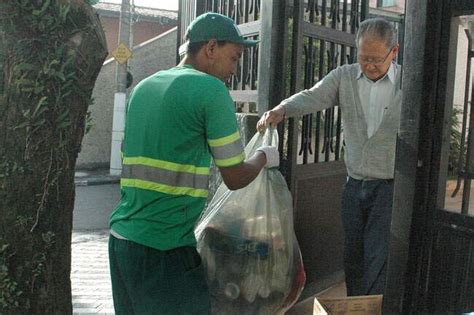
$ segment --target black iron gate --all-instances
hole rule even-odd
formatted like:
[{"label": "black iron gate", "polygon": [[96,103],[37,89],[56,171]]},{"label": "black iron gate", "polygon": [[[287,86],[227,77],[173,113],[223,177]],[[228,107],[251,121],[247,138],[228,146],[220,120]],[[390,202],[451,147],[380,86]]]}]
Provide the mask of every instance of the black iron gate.
[{"label": "black iron gate", "polygon": [[[242,35],[248,38],[260,40],[260,44],[256,47],[245,50],[239,64],[237,75],[233,76],[228,84],[238,112],[240,111],[262,113],[283,98],[284,92],[284,79],[285,64],[281,62],[285,58],[285,47],[287,39],[286,1],[260,0],[180,0],[179,5],[178,38],[178,46],[184,42],[186,28],[193,19],[203,13],[211,11],[225,15],[231,18],[238,24]],[[180,57],[177,53],[178,62]]]},{"label": "black iron gate", "polygon": [[[364,0],[275,1],[265,0],[181,0],[178,33],[178,43],[184,42],[184,31],[195,16],[208,11],[220,12],[234,19],[244,35],[260,40],[259,48],[246,53],[242,59],[238,75],[228,84],[239,111],[239,103],[251,103],[247,110],[261,113],[275,106],[284,98],[304,88],[309,88],[330,71],[339,65],[353,62],[355,58],[355,33],[359,24],[367,15],[368,1]],[[282,157],[281,169],[287,179],[295,201],[295,229],[301,247],[308,279],[306,295],[322,290],[342,279],[342,231],[339,215],[339,201],[346,173],[342,157],[342,127],[340,110],[336,107],[316,114],[290,120],[286,125],[279,126]]]},{"label": "black iron gate", "polygon": [[[295,229],[301,248],[308,280],[304,295],[313,294],[343,279],[343,266],[342,262],[343,244],[342,225],[339,214],[341,194],[346,175],[345,165],[342,159],[342,125],[340,108],[337,106],[317,113],[289,120],[286,130],[288,131],[287,154],[288,169],[287,178],[295,200]],[[355,42],[355,33],[361,20],[365,19],[368,11],[368,1],[357,1],[298,1],[294,1],[293,18],[290,94],[311,87],[333,69],[340,65],[354,62],[356,57]]]},{"label": "black iron gate", "polygon": [[[474,218],[467,214],[447,212],[443,208],[447,161],[446,155],[449,145],[446,135],[450,129],[449,119],[452,106],[453,65],[450,26],[452,17],[467,14],[474,14],[474,0],[418,0],[405,2],[407,15],[404,58],[402,118],[397,146],[397,153],[391,247],[386,291],[384,297],[384,312],[388,314],[448,313],[474,310]],[[246,36],[261,39],[261,44],[242,59],[239,74],[230,84],[235,102],[255,104],[249,110],[260,113],[278,104],[281,99],[304,88],[310,87],[336,66],[353,61],[355,57],[354,38],[359,22],[368,16],[368,0],[180,0],[180,18],[178,38],[181,43],[185,28],[194,17],[206,11],[216,11],[234,18]],[[346,171],[341,157],[343,128],[338,107],[290,121],[278,129],[283,140],[281,150],[283,157],[281,169],[287,178],[295,200],[296,222],[295,227],[304,257],[308,278],[307,295],[319,291],[342,278],[342,231],[339,219],[339,202]],[[471,110],[469,128],[466,127],[467,151],[461,173],[464,183],[464,209],[468,206],[474,154],[474,115]]]},{"label": "black iron gate", "polygon": [[[462,207],[456,211],[445,211],[445,204],[446,186],[451,125],[457,49],[458,29],[453,27],[453,17],[474,14],[474,2],[470,0],[449,0],[435,1],[421,0],[407,2],[406,27],[405,48],[402,90],[403,94],[400,131],[397,146],[397,152],[391,246],[383,310],[388,314],[457,314],[474,311],[474,217],[468,213],[474,153],[474,114],[466,98],[464,113],[463,141],[468,149],[461,159],[459,175],[464,183]],[[470,84],[469,71],[466,76],[466,97],[469,96]],[[468,55],[469,61],[474,54],[470,46]]]},{"label": "black iron gate", "polygon": [[[220,12],[234,19],[245,36],[260,40],[259,47],[247,52],[241,60],[238,75],[228,83],[238,111],[242,103],[250,104],[245,110],[261,114],[276,105],[284,98],[304,88],[310,88],[330,71],[340,65],[354,62],[356,57],[355,36],[359,23],[369,15],[368,0],[181,0],[178,30],[178,46],[184,41],[185,29],[196,16],[208,11]],[[282,154],[281,171],[286,177],[295,203],[295,229],[301,248],[308,280],[303,298],[329,287],[343,279],[342,256],[343,248],[342,226],[339,213],[342,188],[347,174],[342,160],[343,132],[340,109],[336,107],[315,114],[289,120],[279,126],[280,150]]]}]

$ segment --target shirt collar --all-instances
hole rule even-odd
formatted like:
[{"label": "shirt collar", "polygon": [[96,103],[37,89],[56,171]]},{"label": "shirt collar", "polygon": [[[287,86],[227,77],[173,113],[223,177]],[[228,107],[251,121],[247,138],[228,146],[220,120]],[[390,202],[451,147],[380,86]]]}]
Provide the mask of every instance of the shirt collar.
[{"label": "shirt collar", "polygon": [[356,77],[356,80],[358,80],[362,77],[363,73],[360,67],[360,64],[358,70]]},{"label": "shirt collar", "polygon": [[178,67],[186,68],[193,69],[194,69],[193,65],[189,64],[181,64],[183,65],[178,65]]},{"label": "shirt collar", "polygon": [[[393,83],[391,84],[395,84],[397,70],[394,62],[391,62],[390,66],[386,74],[380,79],[378,81],[385,79],[387,77]],[[359,80],[363,75],[363,73],[360,67],[360,65],[356,76],[356,80]]]},{"label": "shirt collar", "polygon": [[394,62],[392,62],[389,69],[387,73],[387,75],[389,79],[392,83],[393,84],[395,84],[396,80],[396,74],[397,70]]}]

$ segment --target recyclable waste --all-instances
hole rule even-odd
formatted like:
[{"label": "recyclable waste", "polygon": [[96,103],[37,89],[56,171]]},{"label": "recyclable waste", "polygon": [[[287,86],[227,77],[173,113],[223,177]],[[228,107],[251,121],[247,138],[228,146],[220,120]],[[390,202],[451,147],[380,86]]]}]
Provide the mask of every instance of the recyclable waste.
[{"label": "recyclable waste", "polygon": [[[222,183],[198,222],[195,231],[197,246],[207,271],[207,280],[211,296],[212,314],[255,314],[282,314],[295,303],[302,291],[306,279],[300,250],[293,228],[293,218],[292,199],[285,180],[281,173],[276,169],[264,169],[254,181],[243,189],[231,191]],[[263,135],[257,133],[246,146],[246,155],[251,156],[260,145],[267,144],[278,145],[278,137],[276,132],[269,130]]]}]

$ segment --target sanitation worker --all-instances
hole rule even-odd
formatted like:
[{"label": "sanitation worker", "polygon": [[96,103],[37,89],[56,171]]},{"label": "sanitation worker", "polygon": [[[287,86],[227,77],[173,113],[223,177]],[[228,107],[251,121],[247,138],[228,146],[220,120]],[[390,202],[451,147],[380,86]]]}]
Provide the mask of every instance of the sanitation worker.
[{"label": "sanitation worker", "polygon": [[257,41],[244,39],[232,19],[216,13],[207,13],[196,18],[187,29],[184,60],[177,66],[165,71],[160,71],[145,79],[136,86],[130,95],[127,109],[123,153],[123,167],[121,179],[121,200],[110,218],[109,258],[115,313],[120,314],[208,314],[210,310],[210,300],[203,267],[195,245],[194,226],[204,207],[208,193],[208,185],[211,156],[219,169],[225,184],[233,190],[247,186],[259,173],[263,167],[274,167],[279,165],[279,153],[274,147],[262,147],[246,161],[237,124],[233,102],[224,83],[236,72],[237,64],[245,48],[256,45]]}]

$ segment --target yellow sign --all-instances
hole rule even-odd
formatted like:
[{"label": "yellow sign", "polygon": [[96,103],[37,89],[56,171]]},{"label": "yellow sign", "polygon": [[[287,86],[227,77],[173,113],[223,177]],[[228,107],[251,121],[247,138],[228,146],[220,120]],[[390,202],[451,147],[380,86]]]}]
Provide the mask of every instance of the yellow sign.
[{"label": "yellow sign", "polygon": [[112,55],[116,60],[119,64],[123,64],[127,62],[127,61],[132,55],[132,53],[128,47],[122,42],[121,42],[117,48],[112,51]]}]

